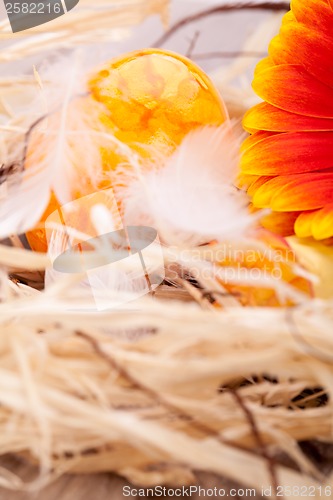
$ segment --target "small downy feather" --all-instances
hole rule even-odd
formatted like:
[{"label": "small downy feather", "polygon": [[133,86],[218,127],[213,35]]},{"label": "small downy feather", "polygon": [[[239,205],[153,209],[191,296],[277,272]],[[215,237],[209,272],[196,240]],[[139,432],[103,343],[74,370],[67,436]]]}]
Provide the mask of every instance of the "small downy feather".
[{"label": "small downy feather", "polygon": [[28,129],[26,137],[26,145],[23,157],[16,160],[22,165],[17,175],[12,175],[4,182],[0,191],[0,239],[12,234],[20,234],[34,227],[46,208],[52,190],[62,205],[73,198],[73,192],[81,193],[82,197],[103,179],[104,174],[102,165],[101,148],[111,144],[122,149],[124,155],[130,151],[105,129],[100,119],[101,107],[88,93],[87,84],[89,73],[89,66],[79,51],[50,64],[47,68],[39,70],[40,94],[31,106],[36,117],[36,108],[41,109],[39,117]]},{"label": "small downy feather", "polygon": [[166,244],[180,246],[184,245],[193,246],[203,244],[215,239],[225,241],[243,238],[254,223],[255,218],[248,213],[248,200],[245,194],[234,187],[234,181],[237,174],[241,138],[232,123],[228,122],[218,127],[209,126],[197,129],[189,133],[172,156],[165,160],[164,166],[156,165],[144,172],[140,171],[137,177],[121,195],[125,200],[125,219],[128,224],[145,224],[155,227]]}]

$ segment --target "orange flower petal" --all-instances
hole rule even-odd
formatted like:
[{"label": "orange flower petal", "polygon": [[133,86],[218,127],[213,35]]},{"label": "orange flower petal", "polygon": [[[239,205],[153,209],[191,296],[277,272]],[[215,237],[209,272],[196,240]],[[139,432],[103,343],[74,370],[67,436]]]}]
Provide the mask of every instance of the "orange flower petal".
[{"label": "orange flower petal", "polygon": [[333,198],[333,173],[320,173],[293,175],[283,175],[273,178],[261,186],[256,192],[253,197],[253,204],[259,208],[270,208],[276,211],[284,211],[288,212],[295,211],[312,210],[322,208],[325,204],[330,203]]},{"label": "orange flower petal", "polygon": [[295,180],[294,179],[299,176],[280,176],[271,178],[257,189],[253,196],[253,203],[255,207],[262,208],[270,208],[272,199],[276,193],[285,186],[285,183],[291,180]]},{"label": "orange flower petal", "polygon": [[256,75],[253,84],[253,88],[258,95],[269,103],[286,111],[302,114],[306,116],[333,118],[333,90],[315,79],[299,65],[279,65],[265,70]]},{"label": "orange flower petal", "polygon": [[258,131],[245,139],[242,144],[241,147],[241,151],[244,151],[261,141],[276,134],[270,132],[262,131]]},{"label": "orange flower petal", "polygon": [[258,62],[258,63],[255,68],[254,75],[260,74],[261,72],[266,70],[275,66],[275,64],[272,58],[271,57],[267,57]]},{"label": "orange flower petal", "polygon": [[300,115],[282,110],[264,102],[262,102],[250,109],[245,115],[243,121],[243,126],[247,131],[252,132],[259,130],[280,132],[297,131],[328,131],[333,130],[333,119],[323,118],[317,118]]},{"label": "orange flower petal", "polygon": [[279,235],[286,236],[290,236],[294,234],[294,227],[295,221],[300,213],[297,212],[277,212],[267,215],[261,220],[262,226]]},{"label": "orange flower petal", "polygon": [[[274,63],[278,65],[283,64],[295,64],[295,60],[294,55],[289,49],[289,47],[282,43],[280,35],[277,35],[271,40],[268,51],[270,56]],[[287,30],[290,24],[290,22],[287,26]]]},{"label": "orange flower petal", "polygon": [[246,175],[239,174],[237,178],[237,187],[238,187],[244,190],[247,190],[249,186],[253,184],[253,182],[259,178],[260,178],[260,176]]},{"label": "orange flower petal", "polygon": [[313,219],[311,229],[312,227],[312,233],[315,239],[320,240],[329,238],[333,236],[333,202],[332,204],[327,205],[316,213]]},{"label": "orange flower petal", "polygon": [[318,240],[324,240],[329,238],[333,236],[333,203],[326,206],[322,209],[309,212],[305,212],[299,215],[296,221],[295,226],[295,232],[297,236],[302,238],[314,236],[313,237]]},{"label": "orange flower petal", "polygon": [[254,107],[244,116],[243,127],[253,135],[245,141],[242,150],[240,182],[246,179],[248,194],[252,197],[253,209],[270,208],[273,212],[264,218],[263,225],[284,235],[296,233],[300,237],[311,237],[333,243],[333,41],[332,37],[333,19],[333,0],[292,0],[291,10],[283,18],[280,33],[271,41],[268,52],[269,56],[260,63],[256,69],[253,85],[254,90],[265,102]]},{"label": "orange flower petal", "polygon": [[312,235],[312,222],[315,216],[318,211],[316,209],[315,211],[305,212],[301,213],[296,219],[294,229],[295,229],[295,233],[298,237],[303,238],[311,237]]},{"label": "orange flower petal", "polygon": [[[292,58],[295,64],[300,64],[310,73],[327,85],[333,86],[333,67],[332,63],[333,47],[333,41],[332,36],[329,37],[318,31],[309,28],[300,23],[291,23],[281,28],[277,51],[280,58],[292,63]],[[273,53],[272,58],[275,60]]]},{"label": "orange flower petal", "polygon": [[[323,174],[325,173],[319,173],[317,174],[312,174],[300,175],[294,180],[286,181],[283,187],[278,190],[271,199],[271,209],[277,211],[296,211],[311,210],[321,208],[328,203],[332,202],[333,198],[333,173]],[[283,181],[283,175],[278,178]]]},{"label": "orange flower petal", "polygon": [[283,26],[291,22],[295,22],[297,21],[295,16],[293,12],[290,10],[283,16],[282,21],[282,26]]},{"label": "orange flower petal", "polygon": [[315,171],[332,168],[333,162],[333,132],[294,132],[290,133],[279,134],[268,137],[254,144],[243,153],[241,160],[241,171],[247,174],[271,176],[285,174],[296,174]]},{"label": "orange flower petal", "polygon": [[325,33],[330,37],[332,33],[332,11],[327,1],[325,0],[307,0],[306,2],[303,0],[292,0],[291,5],[291,9],[297,21],[305,25],[305,26],[309,26],[319,31],[320,32]]},{"label": "orange flower petal", "polygon": [[261,186],[273,178],[271,177],[265,176],[261,176],[257,178],[254,177],[255,180],[250,184],[247,190],[248,195],[252,197]]}]

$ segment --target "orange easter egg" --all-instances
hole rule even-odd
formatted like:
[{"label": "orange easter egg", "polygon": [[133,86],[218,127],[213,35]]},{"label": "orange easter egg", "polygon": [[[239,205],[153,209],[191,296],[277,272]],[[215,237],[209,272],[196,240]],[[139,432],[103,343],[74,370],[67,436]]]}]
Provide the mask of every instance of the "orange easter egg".
[{"label": "orange easter egg", "polygon": [[175,146],[180,144],[185,135],[198,126],[209,125],[219,125],[227,119],[227,112],[220,95],[209,78],[200,68],[187,58],[171,52],[157,49],[146,49],[131,53],[113,60],[94,77],[90,81],[89,86],[94,98],[105,105],[106,111],[104,119],[115,131],[115,135],[123,142],[133,144],[152,145],[169,152],[173,150]]},{"label": "orange easter egg", "polygon": [[[297,256],[284,238],[264,229],[257,229],[252,243],[241,245],[235,247],[231,244],[226,247],[224,256],[218,264],[228,270],[227,278],[221,283],[228,292],[237,298],[243,306],[258,306],[275,307],[296,305],[289,297],[288,301],[282,301],[274,285],[274,280],[277,288],[279,283],[288,284],[296,293],[300,293],[307,297],[313,296],[313,286],[307,278],[297,274],[294,266],[297,262]],[[272,286],[265,287],[256,281],[259,278],[263,279],[270,278]]]},{"label": "orange easter egg", "polygon": [[[88,87],[91,94],[88,98],[100,102],[102,110],[100,118],[104,124],[117,139],[129,146],[143,157],[149,158],[155,153],[169,156],[189,132],[198,127],[206,125],[221,125],[227,118],[227,111],[219,93],[209,78],[198,66],[188,59],[175,53],[157,49],[145,49],[123,55],[110,61],[94,75],[89,78]],[[47,251],[47,245],[43,223],[50,214],[60,206],[53,192],[48,206],[40,221],[39,228],[27,233],[27,238],[32,249],[38,251]],[[114,170],[125,159],[111,146],[101,150],[103,168],[105,172]],[[90,184],[87,172],[83,171],[79,175],[85,186],[84,192],[77,186],[72,188],[72,198],[76,199],[89,194]],[[106,183],[99,184],[100,189],[111,187]]]}]

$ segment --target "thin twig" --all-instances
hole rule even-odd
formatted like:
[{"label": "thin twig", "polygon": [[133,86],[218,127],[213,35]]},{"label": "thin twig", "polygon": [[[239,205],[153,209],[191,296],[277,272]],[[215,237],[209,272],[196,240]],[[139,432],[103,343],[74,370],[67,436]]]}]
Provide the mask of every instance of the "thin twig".
[{"label": "thin twig", "polygon": [[259,10],[282,11],[280,10],[288,11],[290,7],[289,2],[280,1],[280,2],[266,1],[268,2],[254,3],[239,3],[228,5],[222,5],[209,8],[182,19],[177,22],[167,30],[165,34],[160,37],[152,46],[157,47],[161,46],[172,36],[183,27],[192,23],[203,19],[212,15],[247,9],[248,10]]},{"label": "thin twig", "polygon": [[262,58],[267,56],[267,53],[263,52],[249,51],[244,52],[240,51],[222,51],[218,52],[212,52],[193,54],[191,55],[191,59],[196,60],[204,59],[225,58],[233,58],[237,57],[252,58]]},{"label": "thin twig", "polygon": [[276,464],[274,458],[270,454],[267,449],[266,445],[260,433],[253,414],[249,409],[245,403],[243,399],[236,390],[230,388],[229,391],[232,395],[237,403],[244,413],[245,416],[248,421],[254,437],[257,443],[257,445],[263,458],[266,460],[268,469],[271,479],[271,484],[275,497],[277,492],[278,482],[277,476],[275,468]]},{"label": "thin twig", "polygon": [[198,39],[200,35],[200,31],[198,30],[197,30],[191,40],[190,45],[186,54],[186,57],[191,58],[192,56],[192,54],[196,46]]},{"label": "thin twig", "polygon": [[122,377],[131,384],[133,388],[141,391],[153,400],[185,421],[195,429],[205,435],[208,435],[214,438],[221,443],[243,451],[249,452],[248,448],[231,441],[222,437],[218,431],[201,421],[195,419],[192,415],[166,399],[153,389],[135,378],[122,366],[118,362],[113,356],[103,350],[97,340],[83,331],[76,331],[75,334],[90,344],[95,353],[102,359],[114,370]]},{"label": "thin twig", "polygon": [[0,167],[0,185],[6,181],[11,175],[18,171],[22,171],[20,163],[14,162],[13,164],[7,165],[2,164]]},{"label": "thin twig", "polygon": [[160,404],[166,408],[182,417],[184,420],[191,421],[194,427],[195,427],[204,434],[208,434],[215,437],[219,437],[215,430],[198,421],[194,421],[192,415],[191,415],[180,409],[175,405],[162,397],[158,392],[144,384],[131,375],[124,367],[119,364],[115,358],[103,350],[98,342],[91,336],[81,331],[76,331],[76,335],[89,343],[97,355],[103,359],[106,363],[122,377],[129,382],[132,386],[134,388],[141,391],[147,395],[154,401]]}]

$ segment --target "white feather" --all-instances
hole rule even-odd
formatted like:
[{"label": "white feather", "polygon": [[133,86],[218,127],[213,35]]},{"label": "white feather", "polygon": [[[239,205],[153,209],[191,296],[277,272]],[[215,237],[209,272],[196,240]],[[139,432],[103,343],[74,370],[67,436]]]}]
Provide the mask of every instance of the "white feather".
[{"label": "white feather", "polygon": [[63,58],[40,70],[38,83],[42,85],[42,93],[32,105],[32,108],[40,108],[39,120],[34,125],[30,123],[30,131],[27,135],[27,149],[22,160],[24,168],[20,174],[11,177],[0,190],[0,238],[4,238],[11,234],[19,234],[33,228],[40,218],[47,205],[52,190],[62,205],[74,198],[73,192],[79,192],[85,195],[104,178],[101,151],[101,146],[117,148],[127,149],[105,129],[100,119],[101,113],[101,105],[88,95],[87,86],[89,67],[78,52]]},{"label": "white feather", "polygon": [[248,212],[248,201],[246,195],[234,187],[239,157],[239,149],[241,138],[229,122],[219,127],[206,127],[195,130],[186,137],[173,155],[167,160],[163,166],[159,165],[145,173],[140,172],[137,178],[123,194],[125,198],[125,219],[128,224],[147,224],[155,227],[166,244],[173,245],[187,245],[194,246],[216,239],[220,240],[239,239],[243,237],[254,223],[254,218]]}]

